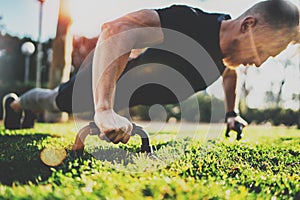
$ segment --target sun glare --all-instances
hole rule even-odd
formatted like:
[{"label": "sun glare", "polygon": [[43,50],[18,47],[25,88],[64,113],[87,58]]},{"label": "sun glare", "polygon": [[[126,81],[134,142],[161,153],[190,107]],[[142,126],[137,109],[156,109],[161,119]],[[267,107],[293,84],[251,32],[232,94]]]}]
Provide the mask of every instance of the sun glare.
[{"label": "sun glare", "polygon": [[76,0],[72,2],[70,9],[71,11],[71,15],[73,19],[73,23],[72,32],[76,35],[83,35],[87,37],[94,37],[100,33],[100,28],[103,23],[114,19],[126,13],[126,9],[118,4],[117,1],[106,1],[88,0],[83,3],[79,0]]}]

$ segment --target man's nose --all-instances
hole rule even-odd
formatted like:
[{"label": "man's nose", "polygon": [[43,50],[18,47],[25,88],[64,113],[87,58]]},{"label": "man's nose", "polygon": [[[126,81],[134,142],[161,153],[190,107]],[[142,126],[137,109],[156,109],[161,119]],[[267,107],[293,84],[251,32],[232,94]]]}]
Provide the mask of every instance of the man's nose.
[{"label": "man's nose", "polygon": [[262,58],[261,57],[257,59],[256,58],[255,65],[256,67],[260,67],[269,57],[270,56],[266,56]]}]

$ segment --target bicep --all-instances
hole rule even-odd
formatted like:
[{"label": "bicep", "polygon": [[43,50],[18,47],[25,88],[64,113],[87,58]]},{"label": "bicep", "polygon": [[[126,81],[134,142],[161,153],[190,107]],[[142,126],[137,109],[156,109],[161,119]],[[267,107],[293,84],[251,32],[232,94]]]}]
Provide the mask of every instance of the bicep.
[{"label": "bicep", "polygon": [[228,68],[226,68],[222,75],[223,81],[223,86],[225,91],[230,90],[235,90],[237,82],[237,74],[236,70]]},{"label": "bicep", "polygon": [[145,9],[137,11],[125,15],[115,20],[105,23],[111,26],[111,25],[116,26],[120,33],[123,32],[128,33],[129,37],[133,40],[135,44],[134,44],[133,48],[142,48],[161,43],[163,40],[163,34],[161,26],[160,18],[157,11],[149,9]]}]

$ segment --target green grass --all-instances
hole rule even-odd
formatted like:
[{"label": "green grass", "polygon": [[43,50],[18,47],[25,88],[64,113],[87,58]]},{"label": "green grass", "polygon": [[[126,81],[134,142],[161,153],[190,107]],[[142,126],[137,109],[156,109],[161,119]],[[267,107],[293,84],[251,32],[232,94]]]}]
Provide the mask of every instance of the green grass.
[{"label": "green grass", "polygon": [[152,142],[158,160],[152,160],[139,153],[140,140],[137,136],[133,137],[127,145],[112,145],[98,139],[94,136],[87,138],[84,157],[80,159],[75,159],[68,156],[61,166],[55,167],[49,167],[43,164],[40,159],[40,151],[46,147],[63,147],[70,150],[77,132],[76,128],[71,122],[61,124],[36,124],[35,129],[12,131],[6,131],[0,124],[0,199],[300,199],[300,131],[295,128],[260,126],[250,126],[245,129],[243,140],[236,142],[234,132],[229,140],[223,137],[224,128],[220,129],[222,136],[216,142],[204,142],[205,134],[210,125],[199,125],[195,136],[193,125],[181,130],[180,138],[176,133],[176,129],[171,125],[156,134],[150,130]]}]

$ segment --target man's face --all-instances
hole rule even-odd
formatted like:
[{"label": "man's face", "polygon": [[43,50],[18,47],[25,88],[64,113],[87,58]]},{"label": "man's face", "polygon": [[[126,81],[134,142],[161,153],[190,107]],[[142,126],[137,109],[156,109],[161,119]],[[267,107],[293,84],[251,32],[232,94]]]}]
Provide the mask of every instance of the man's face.
[{"label": "man's face", "polygon": [[236,67],[240,65],[250,66],[254,66],[258,67],[262,65],[269,57],[274,57],[286,48],[291,41],[291,31],[285,30],[278,31],[274,31],[269,28],[265,27],[257,27],[254,29],[252,29],[247,32],[248,33],[243,35],[240,40],[236,40],[231,46],[231,55],[224,59],[225,63],[226,64],[232,67]]},{"label": "man's face", "polygon": [[253,48],[256,48],[256,56],[252,62],[257,67],[261,66],[268,58],[277,56],[279,54],[284,50],[288,47],[287,46],[291,43],[293,37],[291,36],[292,32],[291,30],[286,30],[288,29],[275,31],[268,28],[261,28],[253,34],[253,40],[252,44]]}]

